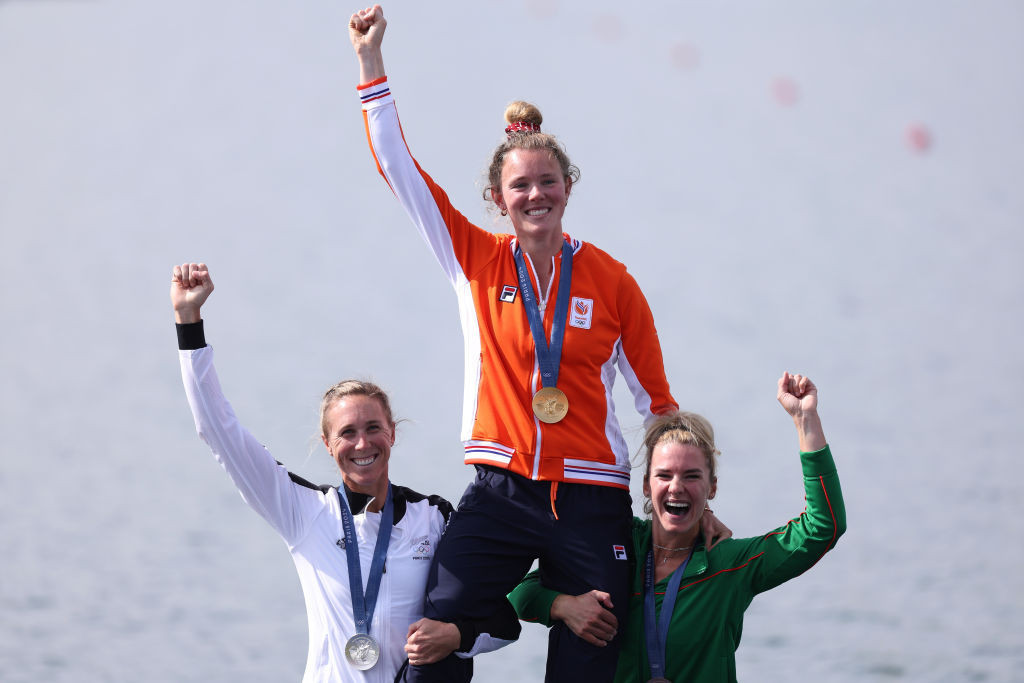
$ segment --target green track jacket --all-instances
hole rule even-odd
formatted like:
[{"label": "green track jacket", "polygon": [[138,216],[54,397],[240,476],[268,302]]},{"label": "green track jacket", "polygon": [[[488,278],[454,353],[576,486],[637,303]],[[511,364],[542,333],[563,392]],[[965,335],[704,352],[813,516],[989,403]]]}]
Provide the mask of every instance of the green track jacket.
[{"label": "green track jacket", "polygon": [[[685,569],[668,634],[666,676],[675,683],[720,683],[736,681],[735,653],[741,637],[744,612],[755,596],[805,572],[830,550],[846,528],[845,508],[833,458],[828,446],[818,451],[801,454],[807,508],[799,517],[760,537],[726,540],[709,552],[699,544]],[[651,521],[633,518],[634,559],[638,557],[625,632],[620,632],[623,640],[615,678],[616,683],[644,683],[651,678],[643,629],[643,560],[651,546]],[[550,606],[558,593],[542,587],[538,572],[532,572],[509,596],[521,619],[550,625]],[[659,612],[668,577],[656,585],[656,607]]]}]

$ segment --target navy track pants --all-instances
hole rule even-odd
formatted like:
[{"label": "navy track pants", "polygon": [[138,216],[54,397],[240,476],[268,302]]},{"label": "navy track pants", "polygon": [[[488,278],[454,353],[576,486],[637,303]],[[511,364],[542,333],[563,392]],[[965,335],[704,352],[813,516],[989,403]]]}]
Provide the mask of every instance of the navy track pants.
[{"label": "navy track pants", "polygon": [[[495,615],[513,612],[506,596],[522,579],[537,558],[544,585],[572,596],[596,589],[610,593],[620,625],[626,624],[631,572],[631,503],[629,491],[612,487],[535,481],[497,468],[478,466],[476,479],[469,485],[437,548],[427,585],[425,617],[445,621],[464,619],[494,622]],[[550,629],[546,681],[563,683],[567,681],[610,682],[614,677],[619,647],[618,636],[603,648],[591,646],[560,622]],[[404,677],[406,681],[455,683],[472,679],[472,660],[451,655],[437,664],[409,668]],[[509,635],[481,633],[474,647],[490,650]]]}]

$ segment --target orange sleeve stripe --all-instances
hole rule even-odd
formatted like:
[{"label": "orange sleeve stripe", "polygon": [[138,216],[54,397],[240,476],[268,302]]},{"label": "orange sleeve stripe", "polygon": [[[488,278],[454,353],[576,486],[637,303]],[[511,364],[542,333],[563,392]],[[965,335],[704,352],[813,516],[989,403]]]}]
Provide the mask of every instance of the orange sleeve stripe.
[{"label": "orange sleeve stripe", "polygon": [[388,76],[383,76],[369,82],[357,85],[357,90],[361,90],[377,85],[386,81]]}]

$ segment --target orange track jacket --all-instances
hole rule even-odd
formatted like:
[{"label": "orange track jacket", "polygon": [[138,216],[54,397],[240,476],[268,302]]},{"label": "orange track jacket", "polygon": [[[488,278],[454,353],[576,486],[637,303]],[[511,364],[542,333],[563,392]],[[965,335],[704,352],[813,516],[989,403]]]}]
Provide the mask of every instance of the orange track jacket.
[{"label": "orange track jacket", "polygon": [[[557,386],[568,396],[569,414],[555,425],[537,421],[532,410],[532,396],[541,386],[535,347],[523,304],[513,255],[516,243],[513,235],[491,233],[472,224],[452,206],[445,192],[419,167],[406,146],[387,81],[385,77],[359,87],[369,142],[379,170],[442,266],[457,295],[464,334],[465,364],[462,433],[466,463],[494,465],[534,480],[595,484],[629,489],[629,451],[614,412],[612,389],[618,367],[646,424],[654,415],[677,409],[666,379],[659,340],[647,301],[626,267],[595,246],[566,236],[574,251],[570,304]],[[557,255],[547,311],[542,315],[546,334],[550,336],[562,259]],[[531,265],[531,276],[536,293],[541,291]]]}]

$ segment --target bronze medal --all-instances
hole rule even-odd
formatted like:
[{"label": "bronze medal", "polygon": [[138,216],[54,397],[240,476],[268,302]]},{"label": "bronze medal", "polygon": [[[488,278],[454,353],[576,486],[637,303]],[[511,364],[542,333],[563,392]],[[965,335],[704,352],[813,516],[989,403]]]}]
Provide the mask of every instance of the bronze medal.
[{"label": "bronze medal", "polygon": [[534,396],[532,402],[533,411],[538,420],[551,424],[559,422],[567,415],[569,407],[566,395],[558,388],[551,386],[541,388]]}]

